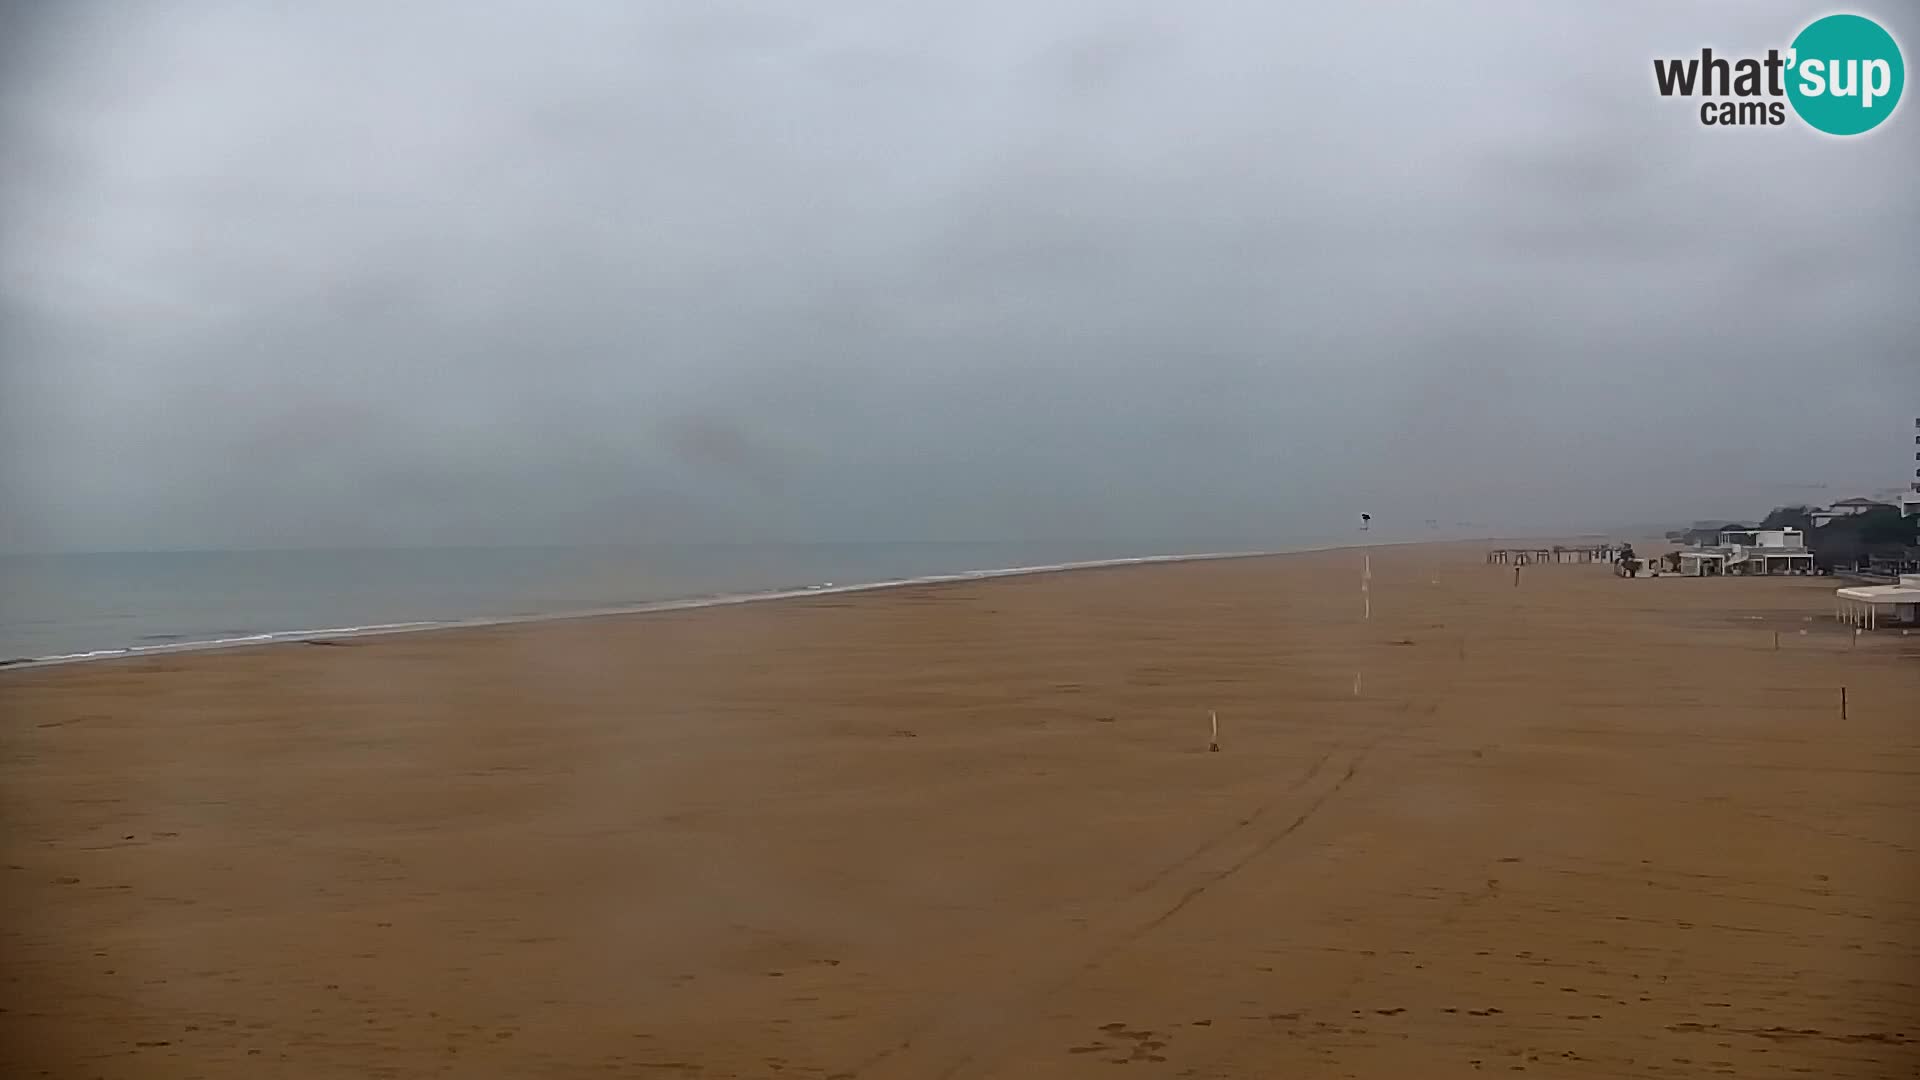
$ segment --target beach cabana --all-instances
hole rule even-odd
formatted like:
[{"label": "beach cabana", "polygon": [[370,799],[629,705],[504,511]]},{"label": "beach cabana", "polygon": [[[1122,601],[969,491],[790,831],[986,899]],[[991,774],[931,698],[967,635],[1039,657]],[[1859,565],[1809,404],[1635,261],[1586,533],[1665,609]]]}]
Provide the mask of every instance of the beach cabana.
[{"label": "beach cabana", "polygon": [[1836,617],[1860,628],[1870,630],[1885,627],[1920,627],[1920,580],[1909,576],[1896,585],[1859,586],[1836,589]]}]

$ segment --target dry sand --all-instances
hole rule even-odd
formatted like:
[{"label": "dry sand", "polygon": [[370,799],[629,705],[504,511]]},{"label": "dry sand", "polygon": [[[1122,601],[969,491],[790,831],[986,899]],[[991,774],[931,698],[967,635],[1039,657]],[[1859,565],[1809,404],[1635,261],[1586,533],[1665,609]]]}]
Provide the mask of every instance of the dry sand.
[{"label": "dry sand", "polygon": [[[1476,545],[1374,550],[1375,619],[1361,623],[1357,552],[1079,572],[644,617],[607,618],[83,665],[0,676],[6,951],[0,1025],[17,1077],[1448,1077],[1913,1076],[1920,1073],[1920,875],[1920,637],[1849,640],[1830,620],[1830,580],[1618,580],[1602,567],[1486,568]],[[1206,753],[1208,709],[1220,714],[1224,752]]]}]

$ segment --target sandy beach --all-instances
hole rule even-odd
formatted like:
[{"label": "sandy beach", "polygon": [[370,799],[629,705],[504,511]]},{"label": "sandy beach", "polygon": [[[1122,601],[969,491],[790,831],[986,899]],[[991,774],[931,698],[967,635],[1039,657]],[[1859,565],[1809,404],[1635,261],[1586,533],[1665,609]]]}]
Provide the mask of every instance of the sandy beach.
[{"label": "sandy beach", "polygon": [[[8,1076],[133,1077],[929,1077],[1913,1077],[1920,1064],[1920,637],[1850,638],[1832,619],[1831,579],[1618,579],[1602,566],[1488,568],[1477,544],[1373,549],[1373,619],[1362,621],[1358,551],[1094,570],[697,610],[234,650],[0,673],[6,967],[0,1009]],[[1220,716],[1222,752],[1207,753],[1209,710]]]}]

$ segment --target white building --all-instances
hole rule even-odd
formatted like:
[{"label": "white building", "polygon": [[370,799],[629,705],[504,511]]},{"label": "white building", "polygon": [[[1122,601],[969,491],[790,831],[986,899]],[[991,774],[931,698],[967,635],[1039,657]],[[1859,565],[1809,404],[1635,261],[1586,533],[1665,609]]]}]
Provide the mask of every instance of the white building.
[{"label": "white building", "polygon": [[1776,529],[1728,529],[1719,534],[1721,546],[1775,549],[1805,549],[1804,534],[1801,530],[1793,528]]},{"label": "white building", "polygon": [[1862,498],[1852,498],[1837,501],[1828,508],[1813,511],[1811,515],[1814,528],[1821,528],[1838,519],[1857,516],[1882,508],[1893,509],[1893,504],[1877,500]]},{"label": "white building", "polygon": [[1901,508],[1904,516],[1920,516],[1920,417],[1916,417],[1915,422],[1916,433],[1914,437],[1915,449],[1915,478],[1909,485],[1909,490],[1901,496]]},{"label": "white building", "polygon": [[1729,529],[1721,531],[1718,545],[1681,553],[1682,573],[1694,576],[1807,574],[1814,570],[1813,555],[1805,546],[1803,531],[1792,528],[1776,529]]}]

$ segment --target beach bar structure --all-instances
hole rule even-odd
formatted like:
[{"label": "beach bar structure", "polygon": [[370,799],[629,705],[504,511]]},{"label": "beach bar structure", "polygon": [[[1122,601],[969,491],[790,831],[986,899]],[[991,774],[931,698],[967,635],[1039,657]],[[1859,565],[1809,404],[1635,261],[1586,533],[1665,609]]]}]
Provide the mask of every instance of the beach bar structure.
[{"label": "beach bar structure", "polygon": [[1836,589],[1836,618],[1862,629],[1871,630],[1887,627],[1920,627],[1920,575],[1905,575],[1894,585],[1857,586]]},{"label": "beach bar structure", "polygon": [[1621,549],[1618,545],[1605,544],[1588,546],[1556,546],[1552,549],[1555,561],[1562,564],[1611,564],[1617,561],[1621,554]]},{"label": "beach bar structure", "polygon": [[1619,558],[1619,546],[1609,544],[1588,546],[1555,546],[1548,548],[1491,548],[1485,556],[1488,565],[1576,564],[1598,563],[1611,564]]},{"label": "beach bar structure", "polygon": [[1685,576],[1722,576],[1726,574],[1727,564],[1732,557],[1731,552],[1709,549],[1684,550],[1679,553],[1679,573]]}]

